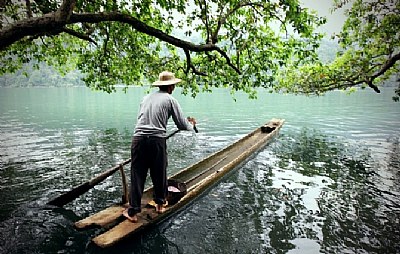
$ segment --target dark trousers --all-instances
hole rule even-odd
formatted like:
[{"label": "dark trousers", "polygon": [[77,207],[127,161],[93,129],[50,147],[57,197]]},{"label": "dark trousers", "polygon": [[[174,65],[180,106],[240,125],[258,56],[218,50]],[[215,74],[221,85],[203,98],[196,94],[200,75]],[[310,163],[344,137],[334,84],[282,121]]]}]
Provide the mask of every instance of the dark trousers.
[{"label": "dark trousers", "polygon": [[158,204],[164,204],[168,192],[167,179],[167,173],[166,171],[167,165],[166,138],[146,136],[144,137],[133,137],[131,148],[131,183],[130,208],[128,211],[131,216],[141,211],[141,200],[143,193],[148,170],[150,168],[150,175],[153,183],[154,197],[154,201]]}]

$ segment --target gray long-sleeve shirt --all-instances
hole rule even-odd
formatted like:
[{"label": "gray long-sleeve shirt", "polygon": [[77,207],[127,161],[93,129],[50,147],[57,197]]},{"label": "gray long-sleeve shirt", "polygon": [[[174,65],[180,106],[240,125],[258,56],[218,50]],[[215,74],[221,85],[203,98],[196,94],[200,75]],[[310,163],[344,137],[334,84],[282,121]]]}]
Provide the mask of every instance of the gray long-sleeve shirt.
[{"label": "gray long-sleeve shirt", "polygon": [[177,127],[181,130],[193,130],[192,126],[189,122],[183,115],[181,108],[177,100],[168,93],[163,91],[158,91],[149,95],[145,96],[140,106],[137,122],[134,133],[134,136],[149,136],[166,137],[166,130],[168,119],[172,116],[173,120]]}]

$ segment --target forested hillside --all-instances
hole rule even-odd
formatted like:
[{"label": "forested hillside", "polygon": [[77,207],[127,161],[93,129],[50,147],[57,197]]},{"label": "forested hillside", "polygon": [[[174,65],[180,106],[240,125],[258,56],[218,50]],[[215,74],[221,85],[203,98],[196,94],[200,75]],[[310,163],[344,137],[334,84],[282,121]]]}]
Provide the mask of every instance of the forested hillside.
[{"label": "forested hillside", "polygon": [[24,68],[12,74],[5,74],[0,77],[0,87],[37,87],[44,86],[48,87],[73,86],[83,86],[85,85],[81,79],[83,75],[76,71],[72,71],[66,74],[67,75],[62,75],[56,70],[52,67],[47,65],[44,63],[39,63],[39,69],[34,68],[34,64],[30,63],[25,65]]}]

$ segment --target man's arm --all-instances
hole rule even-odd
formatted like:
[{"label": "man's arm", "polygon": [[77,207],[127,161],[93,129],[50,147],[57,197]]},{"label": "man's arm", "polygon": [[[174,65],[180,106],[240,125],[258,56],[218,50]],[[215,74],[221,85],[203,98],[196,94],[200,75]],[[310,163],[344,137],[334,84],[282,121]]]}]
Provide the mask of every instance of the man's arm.
[{"label": "man's arm", "polygon": [[193,126],[195,125],[195,121],[194,118],[190,118],[190,120],[185,117],[184,116],[181,108],[178,102],[174,99],[172,99],[172,117],[174,122],[179,130],[194,130]]}]

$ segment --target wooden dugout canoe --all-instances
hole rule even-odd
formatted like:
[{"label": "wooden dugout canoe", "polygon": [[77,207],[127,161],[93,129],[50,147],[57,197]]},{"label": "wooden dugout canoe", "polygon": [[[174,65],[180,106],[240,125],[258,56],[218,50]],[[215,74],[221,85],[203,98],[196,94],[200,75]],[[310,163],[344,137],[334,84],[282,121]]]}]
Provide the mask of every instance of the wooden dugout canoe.
[{"label": "wooden dugout canoe", "polygon": [[126,238],[135,234],[146,228],[159,222],[182,209],[186,205],[198,197],[208,188],[215,183],[251,155],[269,143],[278,133],[284,122],[282,119],[273,119],[266,124],[250,133],[234,143],[196,163],[182,170],[169,178],[186,183],[187,189],[187,194],[175,204],[167,207],[165,212],[161,214],[156,213],[154,208],[148,208],[147,204],[152,200],[152,188],[145,190],[142,200],[142,211],[138,215],[138,223],[133,223],[123,217],[122,214],[127,205],[126,204],[116,205],[110,207],[75,223],[76,229],[83,229],[91,227],[103,227],[109,230],[91,239],[96,245],[103,248],[111,246]]}]

